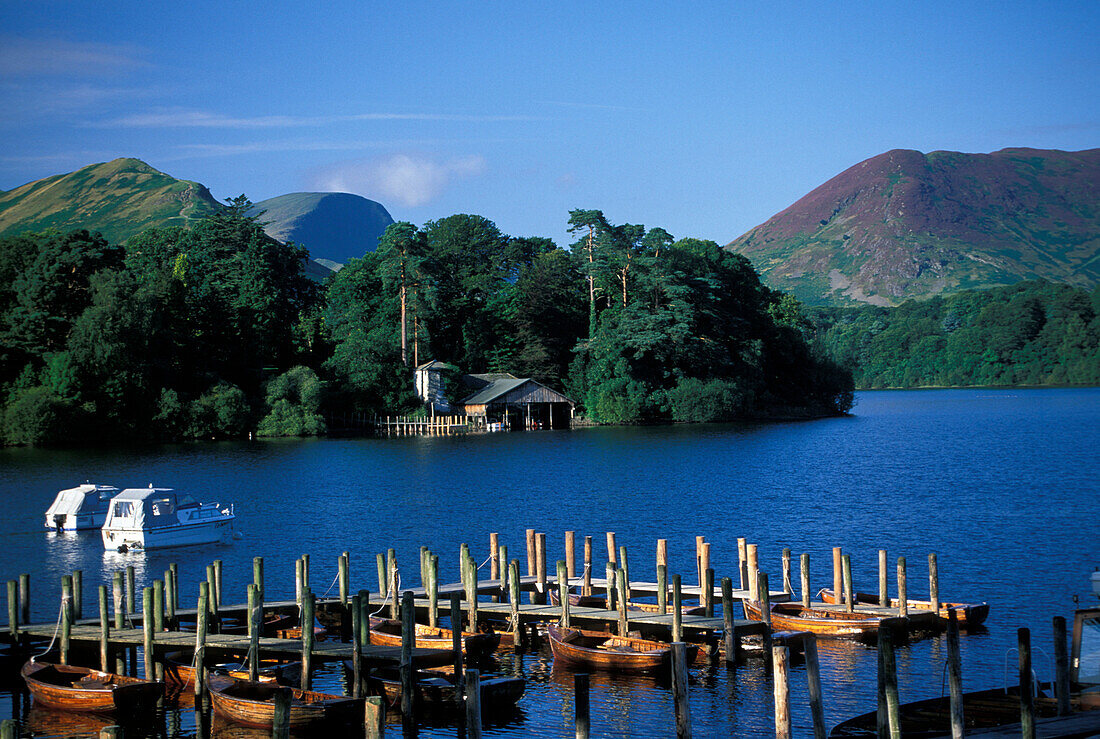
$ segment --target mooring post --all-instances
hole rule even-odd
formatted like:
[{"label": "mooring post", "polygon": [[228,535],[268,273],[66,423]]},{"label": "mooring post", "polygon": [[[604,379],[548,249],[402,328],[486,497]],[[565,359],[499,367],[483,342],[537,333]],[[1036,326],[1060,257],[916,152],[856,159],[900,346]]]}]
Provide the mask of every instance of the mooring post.
[{"label": "mooring post", "polygon": [[567,568],[567,577],[572,578],[576,577],[575,567],[576,563],[575,548],[575,531],[565,531],[565,560]]},{"label": "mooring post", "polygon": [[791,739],[791,733],[792,729],[790,707],[789,674],[788,668],[789,658],[788,649],[784,646],[773,646],[771,652],[773,671],[773,682],[775,729],[776,739]]},{"label": "mooring post", "polygon": [[766,626],[762,639],[764,648],[764,660],[766,669],[770,669],[771,663],[766,656],[771,652],[772,644],[772,624],[771,615],[770,592],[767,572],[757,572],[757,590],[759,594],[759,605],[761,612],[761,620]]},{"label": "mooring post", "polygon": [[362,697],[362,647],[361,643],[363,626],[361,609],[362,597],[357,593],[351,597],[351,620],[352,642],[352,696],[356,698]]},{"label": "mooring post", "polygon": [[667,571],[668,560],[667,539],[658,539],[656,545],[656,567],[665,566]]},{"label": "mooring post", "polygon": [[73,621],[82,619],[83,615],[82,611],[83,595],[83,574],[82,570],[74,570],[72,574],[73,590]]},{"label": "mooring post", "polygon": [[724,650],[727,665],[736,666],[738,641],[734,625],[732,590],[732,579],[724,576],[721,581],[722,597]]},{"label": "mooring post", "polygon": [[964,735],[965,724],[961,670],[961,661],[957,615],[954,609],[949,609],[947,631],[948,675],[950,694],[950,707],[952,739],[961,739]]},{"label": "mooring post", "polygon": [[100,629],[100,668],[102,672],[110,672],[109,657],[109,653],[110,625],[108,603],[108,594],[106,585],[99,585],[97,590],[98,592],[98,598]]},{"label": "mooring post", "polygon": [[845,554],[843,557],[843,575],[844,597],[844,602],[846,606],[846,611],[850,613],[854,612],[854,604],[852,577],[851,564],[850,555]]},{"label": "mooring post", "polygon": [[431,554],[429,558],[428,571],[428,591],[429,609],[428,618],[430,627],[434,628],[438,627],[438,599],[439,595],[438,586],[438,576],[439,566],[438,555]]},{"label": "mooring post", "polygon": [[5,719],[0,722],[0,739],[17,739],[19,731],[19,727],[18,722],[14,719]]},{"label": "mooring post", "polygon": [[[711,588],[708,592],[706,585],[706,572],[711,569],[710,564],[710,553],[711,547],[710,543],[702,542],[700,549],[700,597],[699,604],[705,608],[712,614],[713,612],[713,580],[711,583]],[[713,570],[711,572],[713,576]]]},{"label": "mooring post", "polygon": [[[461,600],[460,593],[450,593],[450,617],[452,628],[452,647],[454,655],[454,685],[458,688],[463,685],[463,677],[464,659],[460,625],[462,621]],[[456,689],[456,700],[461,702],[462,694],[461,689]],[[518,573],[518,563],[516,568]]]},{"label": "mooring post", "polygon": [[1036,735],[1035,716],[1033,692],[1030,629],[1023,627],[1018,629],[1019,682],[1021,735],[1023,739],[1035,739]]},{"label": "mooring post", "polygon": [[257,585],[259,602],[262,604],[265,599],[264,566],[264,561],[262,556],[255,556],[253,559],[253,584]]},{"label": "mooring post", "polygon": [[548,603],[547,580],[546,543],[546,533],[538,533],[536,539],[536,554],[538,585],[538,596],[537,603],[544,605]]},{"label": "mooring post", "polygon": [[19,623],[18,582],[10,579],[7,583],[8,626],[9,634],[13,641],[19,640]]},{"label": "mooring post", "polygon": [[593,554],[593,540],[591,536],[585,536],[584,547],[584,567],[582,591],[583,596],[592,596],[592,576]]},{"label": "mooring post", "polygon": [[535,529],[526,529],[527,562],[527,576],[533,576],[536,574],[535,561]]},{"label": "mooring post", "polygon": [[135,571],[132,565],[126,566],[126,610],[127,614],[134,614],[136,611],[136,594]]},{"label": "mooring post", "polygon": [[697,585],[701,588],[702,586],[703,574],[701,558],[702,556],[702,548],[706,537],[698,535],[695,538],[695,551],[696,579]]},{"label": "mooring post", "polygon": [[802,604],[804,608],[810,608],[811,602],[810,577],[809,568],[810,557],[808,553],[802,553],[800,556],[800,577]]},{"label": "mooring post", "polygon": [[72,600],[73,584],[71,575],[64,575],[62,579],[61,628],[61,638],[59,646],[61,664],[68,664],[73,614]]},{"label": "mooring post", "polygon": [[619,563],[618,568],[622,570],[626,576],[624,582],[620,588],[622,594],[622,598],[625,602],[629,603],[631,599],[629,571],[627,555],[627,549],[625,545],[619,546]]},{"label": "mooring post", "polygon": [[304,564],[301,558],[295,560],[295,596],[296,604],[301,608],[302,596],[304,589]]},{"label": "mooring post", "polygon": [[174,580],[174,575],[173,570],[169,569],[164,571],[165,609],[165,627],[174,631],[177,627],[176,616],[177,604],[175,598],[175,594],[176,590]]},{"label": "mooring post", "polygon": [[792,569],[791,566],[791,548],[784,548],[782,551],[782,566],[783,592],[789,595],[793,593],[793,586],[791,576]]},{"label": "mooring post", "polygon": [[152,587],[144,587],[142,602],[144,669],[144,676],[146,680],[155,680],[154,654],[154,620],[153,611],[154,599]]},{"label": "mooring post", "polygon": [[369,590],[361,589],[358,593],[360,600],[359,618],[361,625],[359,646],[362,650],[371,643],[370,636],[370,624],[371,608]]},{"label": "mooring post", "polygon": [[398,566],[395,549],[391,548],[387,550],[387,570],[389,579],[388,592],[388,596],[390,600],[390,618],[395,619],[399,618]]},{"label": "mooring post", "polygon": [[[413,595],[411,591],[405,591],[401,597],[401,621],[402,637],[400,666],[399,670],[402,690],[401,701],[401,706],[404,722],[410,725],[414,725],[415,695],[415,678],[412,661],[412,651],[416,642],[415,625],[415,616]],[[456,633],[460,630],[459,626],[455,628]]]},{"label": "mooring post", "polygon": [[939,587],[937,557],[936,553],[928,553],[929,580],[929,593],[930,607],[933,612],[938,614],[940,608]]},{"label": "mooring post", "polygon": [[842,557],[842,548],[838,547],[832,548],[833,564],[833,592],[836,604],[843,604],[843,596]]},{"label": "mooring post", "polygon": [[311,690],[312,664],[312,653],[314,642],[314,622],[315,610],[314,597],[312,592],[307,585],[303,590],[302,596],[301,627],[302,650],[301,685],[302,690]]},{"label": "mooring post", "polygon": [[590,735],[589,674],[585,673],[574,673],[574,694],[576,739],[589,739]]},{"label": "mooring post", "polygon": [[498,564],[497,574],[496,576],[499,580],[499,597],[495,597],[496,602],[503,602],[507,600],[508,594],[508,589],[507,585],[508,577],[508,550],[506,545],[499,545],[496,555],[496,560]]},{"label": "mooring post", "polygon": [[738,552],[738,569],[740,581],[740,589],[744,590],[748,588],[747,567],[747,539],[743,537],[737,538]]},{"label": "mooring post", "polygon": [[194,658],[194,689],[195,703],[197,708],[202,705],[202,697],[205,686],[205,672],[204,668],[205,648],[208,626],[208,594],[205,583],[201,583],[199,596],[196,609],[197,617]]},{"label": "mooring post", "polygon": [[[214,592],[213,596],[219,611],[223,602],[223,563],[221,559],[216,559],[213,561],[214,575]],[[307,576],[307,585],[308,583],[308,574]]]},{"label": "mooring post", "polygon": [[704,591],[706,594],[706,599],[705,614],[707,618],[714,618],[714,583],[715,573],[713,568],[708,567],[705,571],[704,575]]},{"label": "mooring post", "polygon": [[803,636],[803,645],[806,668],[808,693],[814,732],[814,739],[826,739],[827,735],[824,713],[820,674],[820,667],[816,634],[806,632]]},{"label": "mooring post", "polygon": [[430,556],[428,546],[421,545],[419,549],[419,553],[420,581],[423,586],[426,586],[427,580],[427,558]]},{"label": "mooring post", "polygon": [[[114,613],[114,626],[117,631],[123,629],[125,616],[124,609],[123,572],[115,571],[112,578],[112,602]],[[115,666],[114,673],[119,674],[125,674],[125,650],[120,648],[115,651]]]},{"label": "mooring post", "polygon": [[566,562],[562,560],[557,560],[557,569],[558,592],[561,609],[561,623],[564,628],[571,628],[568,577],[568,568]]},{"label": "mooring post", "polygon": [[[624,637],[628,635],[629,627],[627,613],[628,596],[624,595],[618,599],[618,635]],[[625,569],[620,568],[616,570],[617,584],[617,588],[620,593],[627,594],[627,581]]]},{"label": "mooring post", "polygon": [[469,581],[468,592],[468,613],[469,631],[472,633],[477,633],[478,615],[478,570],[477,565],[473,558],[469,556],[467,567]]},{"label": "mooring post", "polygon": [[748,580],[749,599],[757,602],[760,598],[758,587],[758,546],[755,544],[746,544],[746,573]]},{"label": "mooring post", "polygon": [[672,637],[672,642],[681,642],[683,637],[682,620],[681,579],[680,574],[673,574],[673,593],[672,612],[673,616]]},{"label": "mooring post", "polygon": [[899,557],[897,565],[898,605],[898,616],[902,618],[907,618],[908,614],[907,585],[907,574],[906,561],[905,557]]},{"label": "mooring post", "polygon": [[618,563],[617,560],[617,556],[618,550],[616,546],[616,537],[615,532],[610,532],[606,532],[606,540],[608,555],[608,561],[617,568]]},{"label": "mooring post", "polygon": [[[676,725],[676,734],[678,739],[690,739],[692,733],[688,689],[688,680],[686,656],[687,646],[683,641],[675,640],[671,645],[672,687]],[[674,575],[674,583],[678,583],[679,575]]]},{"label": "mooring post", "polygon": [[525,633],[522,626],[520,613],[519,560],[514,558],[509,565],[509,600],[511,608],[511,627],[514,649],[518,655],[525,651]]},{"label": "mooring post", "polygon": [[377,553],[376,558],[378,581],[378,589],[384,600],[388,591],[388,579],[386,565],[385,555],[381,553]]},{"label": "mooring post", "polygon": [[480,676],[479,669],[470,669],[465,672],[465,713],[466,735],[467,739],[480,739],[482,735]]},{"label": "mooring post", "polygon": [[[1059,715],[1067,715],[1071,712],[1070,701],[1070,679],[1069,658],[1067,650],[1067,631],[1066,618],[1057,615],[1053,620],[1054,649],[1056,669],[1056,695]],[[954,617],[954,608],[949,613]]]},{"label": "mooring post", "polygon": [[608,561],[605,566],[606,600],[606,606],[607,610],[612,611],[616,610],[616,568],[614,562]]},{"label": "mooring post", "polygon": [[350,570],[349,553],[345,551],[340,556],[338,560],[339,595],[341,608],[346,612],[348,604],[350,583]]},{"label": "mooring post", "polygon": [[258,588],[253,582],[247,585],[247,618],[249,641],[249,680],[258,681],[258,669],[260,658],[259,644],[262,627],[262,620],[257,612],[262,612],[262,607],[258,601]]},{"label": "mooring post", "polygon": [[892,739],[900,739],[901,735],[900,720],[900,706],[898,688],[896,662],[894,648],[894,622],[890,619],[884,619],[880,624],[878,637],[879,665],[881,678],[880,685],[881,692],[880,705],[885,707],[885,724],[888,736]]},{"label": "mooring post", "polygon": [[384,698],[380,696],[370,696],[365,698],[364,720],[365,734],[365,739],[380,739],[384,736],[386,708]]},{"label": "mooring post", "polygon": [[668,577],[666,564],[661,564],[657,566],[657,600],[658,614],[665,615],[668,609]]},{"label": "mooring post", "polygon": [[30,573],[24,573],[19,576],[19,597],[21,609],[21,623],[26,624],[30,623],[31,606],[30,603]]},{"label": "mooring post", "polygon": [[274,690],[273,701],[273,714],[272,735],[273,739],[287,739],[290,734],[290,709],[292,697],[292,689],[288,687],[279,687]]},{"label": "mooring post", "polygon": [[165,593],[164,581],[160,580],[154,580],[153,585],[153,630],[158,633],[164,631]]},{"label": "mooring post", "polygon": [[[495,581],[500,580],[500,572],[499,557],[500,551],[499,537],[498,533],[490,533],[490,552],[489,556],[490,566],[490,579]],[[499,602],[499,596],[494,593],[491,597],[491,602]]]},{"label": "mooring post", "polygon": [[890,607],[890,601],[888,591],[888,554],[886,549],[879,549],[878,557],[879,606],[885,608]]}]

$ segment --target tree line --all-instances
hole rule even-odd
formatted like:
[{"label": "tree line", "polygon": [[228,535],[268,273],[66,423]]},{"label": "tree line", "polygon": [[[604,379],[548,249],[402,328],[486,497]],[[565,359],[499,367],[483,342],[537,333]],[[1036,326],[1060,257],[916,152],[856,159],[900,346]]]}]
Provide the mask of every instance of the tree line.
[{"label": "tree line", "polygon": [[852,404],[852,375],[814,346],[813,328],[795,299],[764,287],[746,259],[700,239],[675,239],[661,228],[611,223],[597,210],[572,210],[568,223],[578,242],[563,250],[547,238],[507,236],[483,216],[458,214],[417,226],[392,223],[376,245],[319,285],[304,276],[305,248],[268,238],[259,215],[247,215],[251,204],[243,195],[193,227],[153,228],[117,245],[86,231],[40,233],[0,238],[0,392],[3,440],[8,444],[81,442],[108,439],[188,439],[321,434],[326,409],[402,414],[419,408],[411,383],[412,365],[437,358],[471,372],[509,372],[562,388],[596,422],[709,421],[745,417],[842,413]]},{"label": "tree line", "polygon": [[1100,385],[1100,286],[1089,291],[1071,286],[1040,281],[1024,281],[1007,287],[967,291],[923,301],[909,301],[896,308],[814,308],[807,313],[814,326],[815,341],[838,363],[851,369],[858,388],[954,386]]}]

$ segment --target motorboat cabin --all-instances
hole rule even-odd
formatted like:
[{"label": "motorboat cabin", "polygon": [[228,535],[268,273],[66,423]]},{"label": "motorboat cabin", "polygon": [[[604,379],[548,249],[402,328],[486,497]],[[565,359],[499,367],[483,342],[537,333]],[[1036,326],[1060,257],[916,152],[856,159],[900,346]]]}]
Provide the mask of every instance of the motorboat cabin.
[{"label": "motorboat cabin", "polygon": [[87,483],[73,488],[60,491],[45,513],[45,528],[60,531],[72,531],[98,529],[102,526],[107,516],[111,499],[120,492],[118,487]]},{"label": "motorboat cabin", "polygon": [[180,494],[172,489],[151,487],[146,489],[125,489],[114,498],[101,532],[105,549],[148,549],[221,542],[227,544],[233,537],[233,523],[235,516],[232,504],[223,506],[217,502],[198,502],[189,495]]}]

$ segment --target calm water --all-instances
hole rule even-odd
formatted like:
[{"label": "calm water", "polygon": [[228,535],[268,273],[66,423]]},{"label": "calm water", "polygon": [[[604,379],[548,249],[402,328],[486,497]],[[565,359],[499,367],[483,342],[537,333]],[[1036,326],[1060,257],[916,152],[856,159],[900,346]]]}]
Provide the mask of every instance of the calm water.
[{"label": "calm water", "polygon": [[[669,539],[670,570],[694,578],[694,536],[705,535],[718,576],[736,573],[737,536],[758,544],[762,566],[779,582],[781,548],[798,553],[810,553],[813,588],[831,585],[831,547],[851,553],[857,589],[877,590],[877,549],[908,557],[912,597],[927,595],[927,552],[939,556],[940,592],[947,600],[988,600],[992,608],[986,631],[962,638],[965,689],[994,688],[1015,672],[1016,627],[1032,627],[1039,677],[1049,679],[1051,616],[1072,614],[1074,595],[1089,603],[1088,575],[1100,562],[1100,389],[863,392],[851,417],[810,422],[584,430],[462,437],[211,443],[116,451],[0,450],[0,488],[5,504],[0,580],[31,572],[35,621],[55,621],[59,577],[78,568],[85,572],[85,613],[94,609],[94,588],[115,570],[134,564],[140,585],[161,577],[171,561],[179,564],[185,601],[193,601],[207,562],[223,559],[227,600],[243,602],[253,555],[263,555],[270,597],[292,597],[294,559],[309,552],[315,591],[323,592],[335,575],[339,552],[351,551],[353,588],[377,588],[374,555],[394,546],[408,582],[417,580],[420,544],[440,554],[441,577],[456,581],[458,545],[467,541],[479,562],[487,556],[489,532],[499,532],[512,557],[525,558],[525,528],[547,532],[549,562],[561,558],[565,529],[583,535],[593,535],[600,576],[606,530],[627,546],[633,577],[651,580],[656,538]],[[122,555],[103,552],[97,534],[55,536],[41,530],[42,514],[57,490],[88,480],[125,487],[159,485],[236,502],[243,539],[231,545]],[[697,736],[773,736],[771,686],[759,661],[734,671],[693,669],[691,710]],[[572,737],[572,674],[553,669],[548,652],[500,658],[500,671],[529,678],[520,715],[487,735]],[[653,681],[593,677],[592,734],[619,737],[675,734],[670,692]],[[828,724],[875,707],[875,654],[870,647],[847,644],[821,647]],[[942,636],[902,647],[898,660],[903,701],[941,695],[945,649]],[[796,734],[810,732],[804,669],[794,666],[791,687]],[[165,717],[168,735],[194,735],[191,711],[177,711]],[[323,668],[317,684],[339,690],[340,674]],[[0,717],[9,716],[18,700],[0,691]],[[57,735],[41,717],[31,716],[40,736]],[[424,729],[422,736],[453,735],[454,729]]]}]

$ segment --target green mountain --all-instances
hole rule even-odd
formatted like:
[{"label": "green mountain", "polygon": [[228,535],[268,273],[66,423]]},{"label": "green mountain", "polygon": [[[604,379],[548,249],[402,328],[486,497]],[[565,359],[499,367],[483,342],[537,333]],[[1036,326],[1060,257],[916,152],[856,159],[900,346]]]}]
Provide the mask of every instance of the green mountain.
[{"label": "green mountain", "polygon": [[121,243],[136,233],[153,226],[187,225],[212,213],[221,207],[204,186],[198,183],[176,179],[137,159],[121,158],[109,162],[90,165],[71,173],[48,177],[0,194],[0,236],[54,228],[61,230],[84,229],[99,231],[112,243]]},{"label": "green mountain", "polygon": [[335,266],[374,250],[383,231],[395,221],[381,204],[354,194],[303,192],[283,195],[256,203],[254,213],[264,211],[260,220],[265,223],[265,232],[282,242],[292,241],[304,245],[316,261],[331,267]]},{"label": "green mountain", "polygon": [[895,150],[873,157],[846,170],[725,247],[748,257],[767,283],[812,305],[897,305],[907,300],[1038,279],[1059,282],[1087,289],[1100,283],[1100,149],[1073,152],[1016,148],[985,154]]}]

